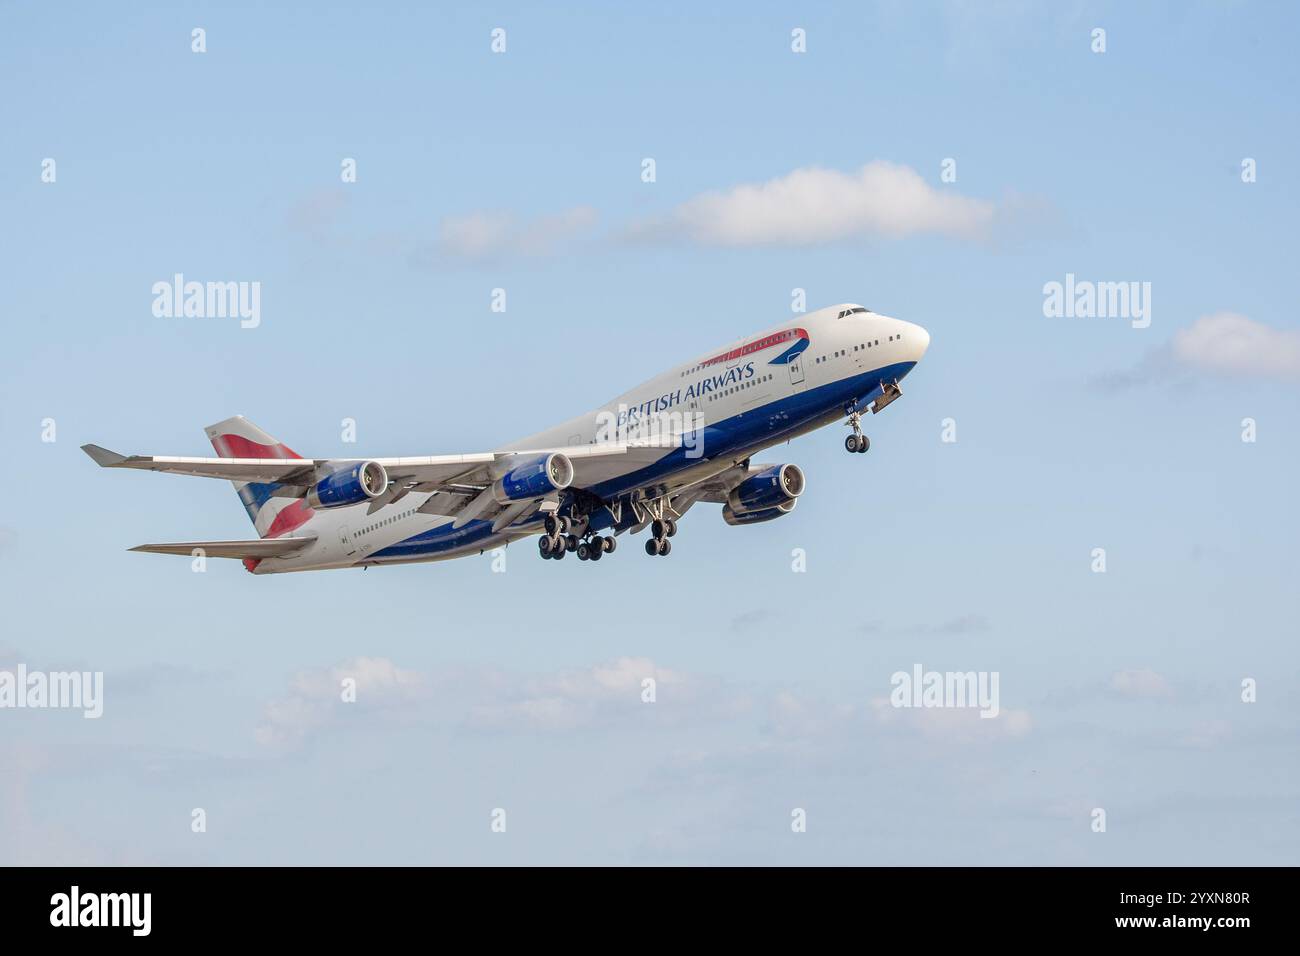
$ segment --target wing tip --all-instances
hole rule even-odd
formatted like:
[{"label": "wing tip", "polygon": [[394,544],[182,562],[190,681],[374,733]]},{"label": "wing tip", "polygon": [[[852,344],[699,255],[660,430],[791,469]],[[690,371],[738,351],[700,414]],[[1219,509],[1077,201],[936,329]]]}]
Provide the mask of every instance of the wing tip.
[{"label": "wing tip", "polygon": [[94,444],[86,444],[79,447],[101,467],[112,467],[120,464],[126,460],[126,456],[117,453],[110,450]]}]

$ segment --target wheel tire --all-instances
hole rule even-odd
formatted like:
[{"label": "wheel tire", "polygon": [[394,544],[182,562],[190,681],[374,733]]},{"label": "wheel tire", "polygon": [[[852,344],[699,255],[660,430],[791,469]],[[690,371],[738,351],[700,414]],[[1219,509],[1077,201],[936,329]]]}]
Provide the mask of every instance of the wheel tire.
[{"label": "wheel tire", "polygon": [[553,549],[551,556],[553,560],[561,560],[566,556],[566,552],[562,546],[556,549]]},{"label": "wheel tire", "polygon": [[599,561],[603,555],[603,550],[598,540],[591,543],[590,549],[590,559],[593,561]]},{"label": "wheel tire", "polygon": [[579,545],[579,541],[576,535],[570,533],[565,539],[566,548],[564,549],[570,552],[576,551]]},{"label": "wheel tire", "polygon": [[868,437],[864,435],[861,439],[858,449],[858,453],[864,453],[868,451],[870,447],[870,441]]},{"label": "wheel tire", "polygon": [[573,524],[570,518],[564,517],[559,518],[559,528],[562,534],[568,534],[572,531]]},{"label": "wheel tire", "polygon": [[851,453],[856,453],[858,450],[858,440],[856,434],[851,434],[846,437],[844,444],[847,451]]},{"label": "wheel tire", "polygon": [[658,539],[665,537],[666,527],[665,522],[660,519],[656,519],[652,522],[651,529],[653,538]]},{"label": "wheel tire", "polygon": [[661,540],[658,550],[658,554],[661,556],[666,556],[670,553],[672,548],[671,543],[667,538]]},{"label": "wheel tire", "polygon": [[655,556],[659,554],[657,538],[652,537],[645,542],[645,550],[648,555]]},{"label": "wheel tire", "polygon": [[549,557],[552,552],[552,539],[548,536],[543,536],[539,541],[539,551],[543,557]]},{"label": "wheel tire", "polygon": [[590,559],[590,552],[586,542],[582,542],[577,547],[576,552],[579,559],[585,561]]},{"label": "wheel tire", "polygon": [[668,519],[666,522],[666,537],[670,538],[675,536],[677,532],[677,527],[675,519]]},{"label": "wheel tire", "polygon": [[601,544],[602,550],[606,553],[611,553],[615,551],[617,546],[617,541],[615,537],[611,536],[606,536],[601,539]]},{"label": "wheel tire", "polygon": [[547,515],[544,520],[544,528],[548,536],[552,536],[556,534],[559,526],[557,519],[554,515]]}]

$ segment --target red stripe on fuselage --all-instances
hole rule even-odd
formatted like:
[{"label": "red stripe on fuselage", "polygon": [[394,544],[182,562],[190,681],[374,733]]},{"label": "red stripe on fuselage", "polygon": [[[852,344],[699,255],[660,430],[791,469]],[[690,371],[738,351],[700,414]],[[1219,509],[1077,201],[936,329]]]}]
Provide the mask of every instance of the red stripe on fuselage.
[{"label": "red stripe on fuselage", "polygon": [[771,347],[797,339],[809,339],[808,332],[802,328],[796,328],[778,332],[750,342],[728,352],[719,355],[702,362],[700,366],[708,366],[724,362],[729,362],[764,350]]}]

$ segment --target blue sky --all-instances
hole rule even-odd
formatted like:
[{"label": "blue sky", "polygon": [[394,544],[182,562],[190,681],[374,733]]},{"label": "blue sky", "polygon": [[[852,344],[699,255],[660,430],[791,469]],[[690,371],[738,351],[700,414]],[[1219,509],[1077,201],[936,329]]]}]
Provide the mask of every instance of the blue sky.
[{"label": "blue sky", "polygon": [[[0,709],[0,862],[254,863],[1295,863],[1300,855],[1296,619],[1297,324],[1291,294],[1297,188],[1296,10],[1282,3],[751,5],[647,11],[555,3],[436,11],[427,5],[141,4],[58,13],[28,2],[5,8],[0,211],[4,490],[0,551],[7,611],[0,666],[104,671],[105,716]],[[896,404],[867,423],[873,451],[849,458],[832,428],[764,456],[801,465],[810,484],[795,514],[767,525],[730,529],[708,505],[687,515],[669,561],[650,561],[633,540],[600,566],[543,562],[522,542],[498,575],[487,558],[389,569],[255,578],[222,561],[195,575],[186,560],[126,553],[137,542],[247,537],[244,512],[225,483],[98,470],[77,448],[89,440],[129,453],[208,454],[202,426],[240,412],[306,455],[481,451],[580,413],[667,366],[788,317],[796,287],[814,308],[850,300],[927,327],[933,343]],[[894,671],[998,671],[1003,719],[882,709]],[[154,317],[150,287],[179,271],[193,279],[261,282],[261,324]],[[1080,279],[1151,282],[1152,321],[1044,317],[1044,283]],[[903,202],[896,230],[871,225],[897,194],[838,195],[866,164],[881,162],[941,208],[972,203],[983,225],[967,231],[924,222]],[[789,228],[743,188],[794,177],[844,217],[834,236]],[[714,236],[692,216],[715,201],[738,218],[739,239]],[[335,688],[349,674],[360,680],[357,704],[338,704]],[[357,420],[357,445],[340,443],[341,419]],[[656,703],[640,702],[643,676],[658,678]],[[791,809],[807,810],[807,833],[791,833]],[[192,808],[207,811],[207,833],[190,832]],[[1243,678],[1258,681],[1258,702],[1240,701]],[[207,53],[190,52],[193,28],[206,29]],[[791,52],[792,29],[807,30],[807,53]],[[507,290],[507,312],[489,311],[494,288]]]}]

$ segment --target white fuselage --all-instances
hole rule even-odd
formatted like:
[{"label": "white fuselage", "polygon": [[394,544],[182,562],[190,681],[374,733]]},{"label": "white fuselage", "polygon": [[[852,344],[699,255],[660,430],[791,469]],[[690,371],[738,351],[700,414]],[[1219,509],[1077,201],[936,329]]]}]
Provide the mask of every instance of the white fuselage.
[{"label": "white fuselage", "polygon": [[[500,451],[589,445],[609,439],[610,426],[621,427],[628,438],[637,439],[666,418],[676,416],[702,438],[699,456],[641,455],[611,463],[608,474],[592,490],[605,501],[652,492],[670,495],[727,470],[756,452],[842,418],[880,394],[881,382],[897,382],[920,360],[930,341],[922,327],[847,304],[804,315],[701,355],[652,378],[587,413],[503,447]],[[319,511],[292,534],[317,537],[311,545],[289,556],[264,559],[256,568],[256,574],[363,565],[438,560],[484,551],[539,531],[537,515],[530,515],[494,532],[490,522],[476,522],[454,529],[452,516],[421,511],[432,495],[414,492],[371,513],[366,503]]]}]

